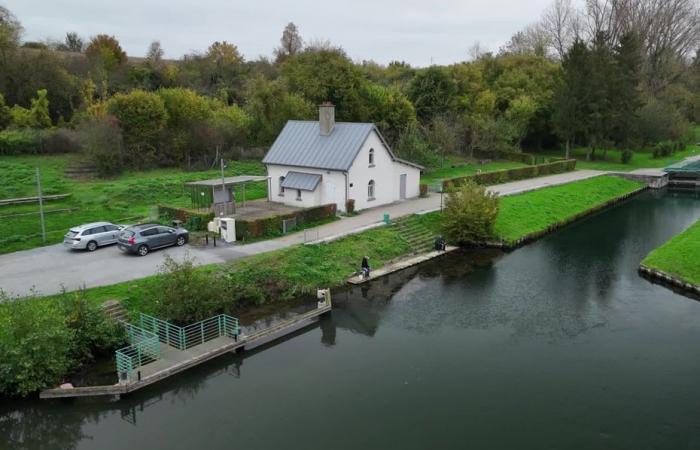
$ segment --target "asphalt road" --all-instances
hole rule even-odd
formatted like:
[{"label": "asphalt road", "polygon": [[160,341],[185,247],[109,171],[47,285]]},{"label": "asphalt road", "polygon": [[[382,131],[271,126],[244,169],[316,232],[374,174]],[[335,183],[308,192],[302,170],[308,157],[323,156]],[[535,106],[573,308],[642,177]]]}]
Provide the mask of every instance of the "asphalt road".
[{"label": "asphalt road", "polygon": [[[144,257],[122,253],[116,246],[103,247],[93,252],[69,250],[60,244],[0,255],[0,289],[14,296],[25,296],[34,292],[39,295],[48,295],[77,289],[108,285],[141,278],[158,273],[163,264],[166,253],[180,262],[187,253],[200,265],[226,262],[250,255],[287,247],[304,242],[304,233],[300,232],[276,239],[251,244],[200,248],[188,245],[157,250]],[[358,231],[381,221],[384,213],[388,213],[392,218],[440,208],[440,196],[435,194],[427,198],[414,199],[365,211],[358,215],[327,224],[316,228],[319,238],[343,235]],[[584,170],[513,182],[489,187],[490,191],[503,195],[508,195],[597,176],[604,172]]]}]

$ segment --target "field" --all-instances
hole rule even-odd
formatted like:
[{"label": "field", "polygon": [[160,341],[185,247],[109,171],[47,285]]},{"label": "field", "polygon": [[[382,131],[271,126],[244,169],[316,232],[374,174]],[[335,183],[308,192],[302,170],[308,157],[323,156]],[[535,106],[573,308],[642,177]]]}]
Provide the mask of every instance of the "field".
[{"label": "field", "polygon": [[545,230],[552,225],[562,223],[579,214],[599,206],[609,201],[639,189],[642,185],[636,182],[613,176],[601,176],[580,181],[502,198],[495,226],[495,233],[496,237],[511,245],[527,235]]},{"label": "field", "polygon": [[700,220],[682,233],[669,240],[661,246],[651,252],[641,263],[650,268],[655,269],[682,280],[700,286]]},{"label": "field", "polygon": [[[132,223],[149,218],[156,219],[157,204],[185,207],[191,206],[189,195],[183,188],[183,182],[219,177],[221,172],[217,170],[194,172],[184,172],[178,169],[162,169],[140,172],[127,172],[115,178],[106,180],[75,180],[64,175],[64,171],[74,156],[55,156],[3,157],[0,161],[0,199],[36,196],[35,168],[40,167],[43,195],[72,194],[68,198],[44,203],[47,237],[47,244],[59,243],[69,227],[93,221],[104,220],[120,223]],[[40,223],[37,203],[11,206],[0,206],[0,254],[36,247],[42,245]],[[230,164],[225,174],[229,176],[242,174],[265,175],[265,168],[257,161],[238,161]],[[266,196],[266,183],[257,183],[246,188],[246,199],[262,198]]]}]

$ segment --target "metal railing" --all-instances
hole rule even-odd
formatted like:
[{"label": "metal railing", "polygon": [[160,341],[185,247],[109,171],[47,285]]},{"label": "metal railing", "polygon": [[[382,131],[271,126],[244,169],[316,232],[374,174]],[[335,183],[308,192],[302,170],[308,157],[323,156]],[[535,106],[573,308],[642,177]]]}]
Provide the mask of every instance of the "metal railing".
[{"label": "metal railing", "polygon": [[226,336],[235,340],[237,340],[240,333],[240,325],[238,319],[224,314],[222,314],[182,327],[173,324],[163,320],[141,313],[139,319],[142,328],[151,332],[159,338],[160,342],[180,350],[185,350],[222,336]]},{"label": "metal railing", "polygon": [[134,371],[138,368],[146,364],[157,360],[160,356],[160,342],[156,334],[127,323],[125,325],[128,339],[131,345],[123,348],[116,351],[116,362],[117,372],[121,380],[126,381],[132,378]]}]

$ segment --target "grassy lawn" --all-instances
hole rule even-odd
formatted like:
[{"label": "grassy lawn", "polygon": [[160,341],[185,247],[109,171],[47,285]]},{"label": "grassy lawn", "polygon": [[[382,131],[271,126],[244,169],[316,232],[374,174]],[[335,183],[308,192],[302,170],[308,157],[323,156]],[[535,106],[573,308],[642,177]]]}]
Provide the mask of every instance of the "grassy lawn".
[{"label": "grassy lawn", "polygon": [[609,201],[640,188],[643,184],[613,176],[601,176],[562,185],[502,198],[495,226],[495,233],[498,238],[508,243],[512,244],[529,234],[546,230],[551,225],[564,222],[574,216],[601,205]]},{"label": "grassy lawn", "polygon": [[[191,206],[189,195],[183,188],[183,182],[219,177],[221,173],[216,170],[193,172],[184,172],[178,169],[161,169],[139,172],[127,172],[115,178],[106,180],[77,180],[66,177],[63,172],[75,156],[71,155],[54,156],[0,157],[0,176],[3,182],[0,186],[0,199],[36,196],[35,166],[40,168],[43,194],[72,194],[68,199],[45,202],[47,239],[47,244],[61,243],[62,237],[71,226],[98,220],[104,220],[120,223],[131,223],[156,216],[156,205],[161,204],[182,207]],[[38,213],[38,204],[21,205],[0,207],[0,254],[35,247],[42,245],[40,234],[41,230]],[[259,161],[239,161],[232,164],[226,169],[226,176],[243,174],[264,175],[266,170]],[[266,183],[247,185],[246,192],[247,200],[266,197]]]},{"label": "grassy lawn", "polygon": [[[372,267],[380,267],[390,260],[410,252],[409,246],[392,227],[380,227],[330,243],[312,246],[299,245],[238,260],[227,264],[202,266],[198,270],[206,271],[222,277],[232,295],[232,304],[241,296],[254,299],[261,303],[287,300],[306,293],[315,293],[316,288],[325,286],[332,287],[342,285],[349,276],[358,270],[363,255],[369,256]],[[145,278],[103,287],[92,288],[84,291],[89,301],[100,304],[109,299],[121,299],[129,310],[154,314],[154,305],[149,302],[148,291],[158,282],[158,275]],[[47,296],[37,300],[53,299],[59,296]]]},{"label": "grassy lawn", "polygon": [[482,165],[476,162],[468,163],[455,163],[451,162],[450,165],[454,165],[457,167],[446,167],[443,169],[435,169],[424,173],[421,177],[421,183],[428,184],[438,183],[446,179],[472,175],[478,171],[485,172],[489,172],[514,168],[524,167],[527,165],[522,163],[509,161],[494,161]]},{"label": "grassy lawn", "polygon": [[663,272],[695,285],[700,285],[700,220],[686,230],[668,241],[661,246],[651,252],[641,263],[646,266]]}]

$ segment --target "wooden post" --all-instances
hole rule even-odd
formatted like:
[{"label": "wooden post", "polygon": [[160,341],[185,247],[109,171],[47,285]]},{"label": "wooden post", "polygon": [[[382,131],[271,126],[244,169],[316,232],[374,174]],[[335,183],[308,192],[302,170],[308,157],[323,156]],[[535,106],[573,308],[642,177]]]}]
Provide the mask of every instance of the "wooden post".
[{"label": "wooden post", "polygon": [[46,236],[44,216],[43,203],[42,192],[41,188],[40,175],[40,171],[39,167],[36,167],[36,175],[38,198],[40,214],[40,218],[42,237],[42,242],[45,243],[46,241]]}]

